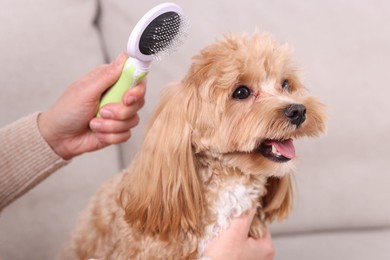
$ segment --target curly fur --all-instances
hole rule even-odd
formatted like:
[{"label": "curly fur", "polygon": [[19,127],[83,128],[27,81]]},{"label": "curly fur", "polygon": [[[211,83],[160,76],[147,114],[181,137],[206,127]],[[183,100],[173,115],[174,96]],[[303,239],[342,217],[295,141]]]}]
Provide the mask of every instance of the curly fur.
[{"label": "curly fur", "polygon": [[[179,82],[168,87],[148,126],[141,149],[129,168],[103,186],[92,200],[73,233],[70,242],[61,255],[62,259],[193,259],[201,257],[208,242],[229,225],[230,219],[239,216],[254,207],[258,208],[258,213],[253,222],[249,236],[258,237],[262,235],[264,222],[286,217],[292,205],[292,192],[291,177],[294,160],[281,163],[262,156],[258,150],[259,145],[267,139],[281,140],[294,139],[306,136],[316,136],[325,131],[323,105],[315,98],[310,96],[300,81],[292,59],[292,53],[288,45],[281,45],[269,34],[254,33],[251,37],[231,35],[205,48],[196,56],[186,76]],[[282,111],[290,104],[303,104],[307,109],[305,121],[299,127],[288,120]],[[251,91],[250,97],[240,100],[231,97],[238,86],[247,86]],[[281,85],[285,78],[291,84],[286,92]]]}]

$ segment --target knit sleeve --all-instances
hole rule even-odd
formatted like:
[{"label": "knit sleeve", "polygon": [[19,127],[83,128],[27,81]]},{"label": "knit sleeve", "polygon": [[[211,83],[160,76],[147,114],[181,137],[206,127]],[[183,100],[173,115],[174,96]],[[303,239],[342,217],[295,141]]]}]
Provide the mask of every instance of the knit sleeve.
[{"label": "knit sleeve", "polygon": [[0,129],[0,211],[9,204],[35,186],[59,168],[68,163],[57,155],[46,142],[43,138],[39,130],[37,122],[39,113],[35,113]]}]

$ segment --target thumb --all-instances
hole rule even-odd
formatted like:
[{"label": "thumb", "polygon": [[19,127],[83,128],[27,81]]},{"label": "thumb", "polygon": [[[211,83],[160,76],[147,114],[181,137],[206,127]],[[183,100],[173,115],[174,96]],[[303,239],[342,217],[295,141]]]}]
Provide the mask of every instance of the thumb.
[{"label": "thumb", "polygon": [[241,215],[240,217],[232,219],[229,230],[233,233],[240,236],[245,238],[248,237],[249,230],[254,217],[256,213],[256,209],[254,208],[246,212]]},{"label": "thumb", "polygon": [[91,96],[98,98],[118,80],[121,74],[124,64],[128,57],[124,51],[123,53],[119,54],[113,62],[109,64],[102,65],[96,68],[91,71],[85,76],[86,86],[91,86],[89,88]]}]

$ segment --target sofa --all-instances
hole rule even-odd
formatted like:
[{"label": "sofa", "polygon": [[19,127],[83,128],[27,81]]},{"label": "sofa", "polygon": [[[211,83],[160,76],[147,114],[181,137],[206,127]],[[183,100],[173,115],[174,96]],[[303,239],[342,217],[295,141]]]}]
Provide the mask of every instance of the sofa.
[{"label": "sofa", "polygon": [[[145,107],[140,111],[141,123],[133,130],[131,141],[78,157],[5,209],[0,216],[0,258],[6,260],[30,259],[35,260],[53,259],[75,223],[77,216],[100,185],[129,164],[138,149],[144,128],[158,100],[163,86],[182,77],[190,65],[191,59],[201,48],[228,33],[252,32],[256,29],[271,32],[281,41],[293,45],[305,86],[326,104],[329,119],[327,135],[316,139],[305,139],[297,142],[298,165],[295,176],[294,209],[287,220],[270,224],[277,260],[345,260],[390,259],[390,118],[389,85],[387,76],[390,65],[390,33],[388,29],[390,1],[297,1],[289,0],[195,1],[177,0],[189,19],[188,35],[181,47],[169,56],[153,63],[148,79]],[[69,84],[96,66],[110,61],[125,48],[129,33],[142,14],[161,1],[88,0],[80,1],[58,0],[31,0],[17,1],[5,0],[0,2],[0,127],[35,111],[43,111],[56,99]]]}]

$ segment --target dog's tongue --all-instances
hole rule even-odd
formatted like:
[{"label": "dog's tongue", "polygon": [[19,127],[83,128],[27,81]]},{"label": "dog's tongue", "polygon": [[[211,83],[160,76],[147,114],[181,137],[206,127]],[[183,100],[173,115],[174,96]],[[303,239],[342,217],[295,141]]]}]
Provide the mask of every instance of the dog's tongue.
[{"label": "dog's tongue", "polygon": [[281,154],[285,157],[291,159],[293,159],[295,156],[295,149],[292,138],[287,140],[281,141],[269,140],[265,142],[267,146],[268,145],[273,145],[278,151]]}]

